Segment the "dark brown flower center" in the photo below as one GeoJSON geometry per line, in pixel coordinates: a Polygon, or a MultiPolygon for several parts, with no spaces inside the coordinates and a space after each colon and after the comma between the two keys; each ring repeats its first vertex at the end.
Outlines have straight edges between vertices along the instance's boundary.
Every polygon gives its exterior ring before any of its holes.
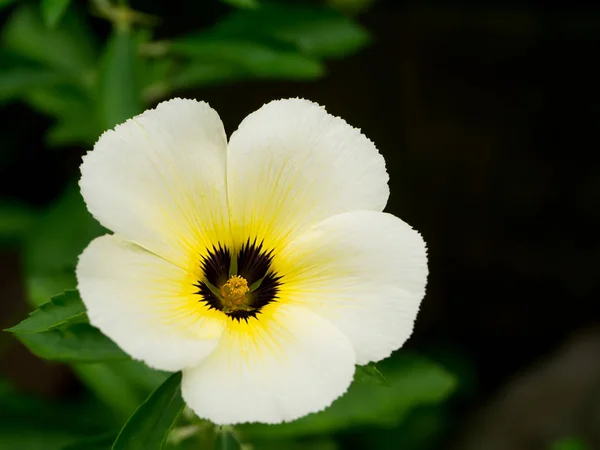
{"type": "Polygon", "coordinates": [[[203,258],[201,262],[203,277],[196,285],[199,289],[197,293],[209,308],[221,311],[229,317],[239,321],[257,317],[263,307],[269,303],[276,301],[281,278],[271,268],[273,251],[264,249],[261,242],[248,240],[234,255],[230,249],[219,244],[213,247],[203,258]]]}

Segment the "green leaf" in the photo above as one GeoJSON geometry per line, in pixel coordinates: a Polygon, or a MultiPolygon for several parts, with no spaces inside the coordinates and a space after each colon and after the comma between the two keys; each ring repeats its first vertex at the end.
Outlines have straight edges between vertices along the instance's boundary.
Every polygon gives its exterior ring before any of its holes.
{"type": "Polygon", "coordinates": [[[326,0],[326,3],[335,9],[339,10],[345,14],[354,15],[358,14],[364,11],[373,5],[376,0],[326,0]]]}
{"type": "Polygon", "coordinates": [[[216,38],[206,35],[192,35],[170,43],[170,49],[173,53],[206,63],[212,64],[216,63],[229,64],[238,75],[247,77],[268,78],[280,78],[296,80],[314,79],[323,75],[325,70],[321,63],[312,58],[293,51],[281,50],[256,42],[245,39],[224,39],[216,38]]]}
{"type": "Polygon", "coordinates": [[[12,203],[0,203],[0,244],[8,242],[19,241],[24,237],[33,224],[35,219],[35,213],[24,205],[12,203]]]}
{"type": "Polygon", "coordinates": [[[46,85],[32,86],[21,93],[21,97],[33,108],[55,118],[55,123],[46,136],[47,145],[54,146],[69,144],[82,144],[90,147],[97,139],[103,131],[98,119],[91,112],[94,108],[93,98],[90,94],[73,83],[61,81],[46,85]]]}
{"type": "Polygon", "coordinates": [[[234,65],[226,62],[216,62],[193,61],[187,64],[174,74],[169,81],[167,86],[174,90],[193,87],[212,85],[235,81],[245,77],[234,65]]]}
{"type": "Polygon", "coordinates": [[[222,0],[223,2],[235,7],[240,8],[255,8],[259,6],[259,4],[257,0],[222,0]]]}
{"type": "Polygon", "coordinates": [[[42,358],[66,362],[99,362],[111,360],[120,360],[130,358],[116,344],[91,325],[83,323],[78,323],[71,325],[37,334],[14,334],[18,339],[26,345],[31,352],[42,358]]]}
{"type": "Polygon", "coordinates": [[[32,88],[43,86],[51,86],[65,80],[65,77],[55,72],[8,49],[0,49],[0,104],[18,98],[25,96],[32,88]]]}
{"type": "Polygon", "coordinates": [[[51,272],[41,274],[33,273],[26,274],[26,287],[29,303],[34,307],[38,308],[45,303],[58,292],[63,292],[69,290],[75,289],[77,284],[73,269],[61,271],[51,272]]]}
{"type": "Polygon", "coordinates": [[[127,380],[139,390],[143,392],[143,398],[146,398],[149,393],[153,391],[167,379],[171,374],[171,373],[150,368],[142,362],[134,360],[128,360],[111,363],[114,368],[118,372],[120,377],[127,380]]]}
{"type": "Polygon", "coordinates": [[[0,68],[0,104],[26,95],[28,90],[35,87],[54,84],[62,80],[59,75],[45,69],[36,69],[24,67],[13,67],[6,70],[0,68]]]}
{"type": "Polygon", "coordinates": [[[70,112],[69,114],[59,118],[46,135],[46,144],[51,147],[71,145],[79,145],[91,147],[101,134],[101,129],[93,118],[86,115],[90,108],[83,110],[70,112]]]}
{"type": "Polygon", "coordinates": [[[364,29],[347,17],[336,11],[325,7],[298,5],[268,4],[256,9],[235,11],[226,19],[217,25],[213,32],[215,37],[226,38],[253,39],[260,38],[291,45],[307,55],[319,58],[343,58],[359,50],[369,43],[370,39],[369,34],[364,29]]]}
{"type": "MultiPolygon", "coordinates": [[[[288,439],[275,439],[253,440],[251,446],[242,446],[242,449],[250,448],[258,450],[332,450],[341,450],[341,447],[337,445],[334,437],[323,436],[323,437],[296,439],[292,438],[288,439]]],[[[355,448],[370,448],[378,450],[380,449],[376,447],[352,447],[355,448]]]]}
{"type": "Polygon", "coordinates": [[[442,442],[451,430],[454,421],[447,411],[447,405],[432,405],[428,406],[415,408],[398,427],[378,429],[376,433],[361,433],[354,442],[357,448],[364,448],[382,450],[408,449],[413,450],[429,450],[443,448],[442,442]]]}
{"type": "Polygon", "coordinates": [[[99,83],[98,102],[99,119],[103,129],[109,129],[142,112],[142,103],[139,67],[140,62],[138,53],[136,36],[129,29],[116,29],[108,41],[103,57],[99,83]]]}
{"type": "Polygon", "coordinates": [[[283,438],[332,433],[358,426],[368,426],[395,427],[403,421],[414,408],[422,406],[440,404],[455,390],[456,381],[453,375],[434,363],[421,357],[403,354],[384,365],[390,387],[385,389],[366,384],[353,383],[347,393],[322,412],[311,414],[294,422],[277,425],[243,425],[239,427],[240,431],[252,437],[265,438],[283,438]]]}
{"type": "Polygon", "coordinates": [[[62,450],[105,450],[109,448],[114,441],[115,437],[115,433],[105,433],[100,435],[89,438],[84,439],[74,442],[62,447],[62,450]]]}
{"type": "Polygon", "coordinates": [[[0,0],[0,10],[9,6],[17,1],[18,0],[0,0]]]}
{"type": "Polygon", "coordinates": [[[58,199],[36,218],[35,224],[30,228],[23,240],[23,258],[28,296],[31,303],[37,306],[47,302],[49,298],[59,292],[76,288],[76,282],[74,272],[78,256],[92,239],[107,232],[90,214],[87,210],[76,184],[71,184],[58,199]]]}
{"type": "Polygon", "coordinates": [[[171,376],[146,399],[129,420],[119,434],[112,448],[114,450],[157,450],[161,449],[171,428],[184,408],[184,403],[180,393],[181,373],[176,373],[171,376]]]}
{"type": "Polygon", "coordinates": [[[588,446],[579,439],[575,438],[565,438],[556,442],[551,446],[551,450],[587,450],[588,446]]]}
{"type": "Polygon", "coordinates": [[[371,363],[366,365],[360,366],[356,366],[356,372],[355,370],[354,380],[359,383],[372,384],[377,385],[390,386],[389,382],[386,379],[378,369],[374,363],[371,363]]]}
{"type": "Polygon", "coordinates": [[[235,437],[233,431],[230,427],[222,427],[217,433],[213,448],[216,450],[241,450],[241,445],[235,437]]]}
{"type": "Polygon", "coordinates": [[[88,28],[84,19],[73,9],[67,11],[62,21],[61,26],[53,29],[49,28],[42,22],[40,12],[30,4],[26,4],[15,10],[2,32],[2,41],[6,48],[45,66],[77,77],[78,82],[85,84],[89,82],[95,68],[96,52],[93,32],[88,28]]]}
{"type": "Polygon", "coordinates": [[[0,448],[14,450],[62,450],[64,445],[78,436],[61,430],[38,429],[22,424],[20,424],[13,428],[8,428],[0,427],[0,448]]]}
{"type": "MultiPolygon", "coordinates": [[[[40,215],[26,237],[24,250],[25,268],[28,275],[39,276],[64,272],[73,272],[79,255],[92,239],[106,232],[90,214],[87,209],[76,184],[72,184],[64,192],[47,210],[40,215]]],[[[73,289],[75,285],[67,286],[67,289],[73,289]]]]}
{"type": "Polygon", "coordinates": [[[69,5],[70,0],[41,0],[41,9],[42,15],[46,25],[49,27],[55,27],[65,13],[69,5]]]}
{"type": "Polygon", "coordinates": [[[39,309],[30,313],[29,317],[17,325],[6,330],[15,333],[39,333],[76,321],[86,320],[86,309],[77,291],[67,291],[63,293],[53,297],[48,303],[41,305],[39,309]]]}
{"type": "Polygon", "coordinates": [[[147,395],[138,393],[132,383],[127,379],[123,377],[118,365],[128,361],[114,361],[110,362],[86,364],[73,364],[72,367],[74,371],[84,384],[92,391],[96,398],[107,406],[110,410],[118,425],[122,425],[132,414],[147,395]]]}
{"type": "Polygon", "coordinates": [[[43,113],[53,117],[58,117],[66,115],[72,112],[76,113],[89,112],[90,106],[90,100],[89,93],[75,85],[67,79],[63,79],[60,83],[56,83],[50,86],[40,86],[32,89],[28,89],[24,97],[28,104],[33,108],[43,113]]]}
{"type": "Polygon", "coordinates": [[[89,402],[89,398],[82,396],[75,402],[71,399],[63,398],[55,402],[48,401],[21,393],[0,379],[0,448],[8,450],[62,450],[64,445],[77,439],[84,439],[87,435],[100,433],[107,427],[111,426],[99,405],[89,402]]]}
{"type": "Polygon", "coordinates": [[[171,374],[151,369],[139,361],[129,360],[92,364],[76,364],[72,366],[78,376],[101,402],[105,403],[111,410],[119,425],[123,424],[133,413],[144,399],[163,382],[171,374]]]}

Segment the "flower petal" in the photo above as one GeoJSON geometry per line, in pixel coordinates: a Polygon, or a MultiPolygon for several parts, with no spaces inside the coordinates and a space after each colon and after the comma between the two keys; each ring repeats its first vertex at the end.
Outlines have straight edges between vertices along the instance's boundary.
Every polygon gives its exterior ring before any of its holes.
{"type": "Polygon", "coordinates": [[[208,245],[219,241],[219,230],[227,230],[228,219],[225,181],[226,137],[221,120],[215,111],[205,103],[192,100],[175,99],[159,104],[155,109],[147,111],[103,134],[92,151],[84,157],[80,187],[89,210],[105,227],[174,262],[183,265],[191,253],[200,251],[208,245]]]}
{"type": "Polygon", "coordinates": [[[229,327],[215,351],[200,366],[183,371],[182,394],[187,404],[201,417],[218,424],[231,424],[247,422],[276,423],[293,420],[309,413],[321,410],[346,391],[352,380],[355,362],[353,349],[347,339],[333,326],[315,314],[297,306],[281,304],[269,304],[256,319],[234,323],[229,327]]]}
{"type": "Polygon", "coordinates": [[[93,240],[80,256],[76,272],[80,294],[87,308],[90,322],[118,344],[125,352],[155,368],[174,371],[198,364],[215,348],[225,326],[225,318],[220,312],[210,311],[198,301],[193,284],[193,275],[132,243],[113,235],[106,235],[93,240]]]}
{"type": "Polygon", "coordinates": [[[385,207],[389,193],[385,162],[371,141],[340,118],[328,114],[323,107],[303,99],[290,99],[270,102],[247,117],[230,139],[227,164],[228,190],[234,236],[255,236],[265,240],[267,245],[277,247],[281,240],[335,214],[360,209],[381,211],[385,207]]]}
{"type": "Polygon", "coordinates": [[[356,352],[358,365],[383,359],[402,346],[411,334],[420,303],[424,295],[428,270],[425,244],[419,233],[393,215],[368,211],[356,211],[332,217],[315,226],[287,246],[276,258],[274,262],[278,272],[284,274],[280,295],[319,314],[336,326],[350,339],[356,352]]]}

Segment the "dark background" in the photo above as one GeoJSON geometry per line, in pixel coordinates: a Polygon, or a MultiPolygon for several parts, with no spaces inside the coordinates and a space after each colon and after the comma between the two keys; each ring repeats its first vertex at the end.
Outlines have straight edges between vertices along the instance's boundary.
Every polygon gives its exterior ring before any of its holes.
{"type": "MultiPolygon", "coordinates": [[[[600,449],[600,349],[598,261],[599,249],[600,168],[598,155],[600,7],[574,3],[558,6],[518,2],[497,2],[469,6],[457,3],[381,1],[361,16],[360,21],[374,36],[374,42],[359,54],[328,65],[329,75],[316,83],[256,81],[185,92],[189,96],[208,101],[220,114],[230,135],[244,116],[272,99],[299,96],[314,100],[363,130],[386,158],[393,193],[387,209],[420,230],[428,244],[431,273],[426,297],[408,348],[450,359],[471,380],[451,404],[449,426],[440,448],[536,450],[542,442],[568,434],[586,438],[591,449],[600,449]]],[[[84,148],[70,148],[58,155],[44,148],[42,135],[50,122],[19,103],[2,109],[0,141],[21,150],[0,164],[0,196],[41,207],[52,201],[75,175],[84,148]]],[[[0,364],[0,369],[30,391],[52,396],[69,395],[78,385],[64,367],[47,364],[29,356],[25,349],[13,343],[0,364]]],[[[197,5],[198,15],[188,14],[197,2],[133,2],[133,6],[164,17],[164,25],[158,31],[166,36],[213,22],[227,9],[222,5],[197,5]]],[[[0,256],[1,326],[26,312],[17,251],[5,248],[0,256]]],[[[93,23],[100,36],[109,31],[101,20],[93,23]]],[[[348,447],[360,445],[358,440],[349,438],[348,447]]]]}

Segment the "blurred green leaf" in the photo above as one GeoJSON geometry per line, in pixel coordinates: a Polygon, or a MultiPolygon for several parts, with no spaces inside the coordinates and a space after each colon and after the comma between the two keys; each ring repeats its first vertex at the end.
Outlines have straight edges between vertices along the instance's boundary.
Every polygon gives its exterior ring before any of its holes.
{"type": "Polygon", "coordinates": [[[374,4],[375,0],[326,0],[326,3],[332,7],[341,11],[346,14],[356,15],[362,12],[374,4]]]}
{"type": "Polygon", "coordinates": [[[565,438],[560,440],[556,442],[551,446],[551,450],[587,450],[588,446],[584,442],[579,439],[570,437],[571,438],[565,438]]]}
{"type": "Polygon", "coordinates": [[[241,445],[235,437],[232,430],[227,427],[223,427],[217,432],[213,448],[216,450],[241,450],[241,445]]]}
{"type": "Polygon", "coordinates": [[[0,10],[1,10],[6,7],[9,6],[17,1],[18,0],[0,0],[0,10]]]}
{"type": "Polygon", "coordinates": [[[196,417],[190,418],[189,415],[193,415],[192,411],[184,408],[181,418],[171,430],[163,447],[166,450],[187,450],[210,449],[214,447],[218,427],[207,421],[196,417]],[[189,423],[191,419],[192,423],[189,423]]]}
{"type": "Polygon", "coordinates": [[[217,62],[211,62],[193,61],[188,65],[184,66],[181,70],[177,71],[169,81],[169,86],[173,89],[180,89],[192,87],[211,85],[224,83],[244,78],[244,74],[229,63],[217,62]]]}
{"type": "MultiPolygon", "coordinates": [[[[37,276],[60,273],[64,271],[73,272],[79,255],[92,239],[100,235],[105,234],[106,230],[89,214],[76,184],[72,184],[64,192],[45,212],[40,215],[28,234],[25,241],[24,256],[25,268],[28,275],[37,276]]],[[[75,288],[75,285],[71,285],[62,290],[75,288]]],[[[61,291],[55,291],[50,294],[54,295],[61,291]]]]}
{"type": "Polygon", "coordinates": [[[45,86],[33,86],[21,94],[25,101],[33,108],[54,118],[56,122],[46,135],[46,141],[48,145],[53,146],[72,144],[82,144],[90,147],[97,139],[103,130],[95,116],[89,112],[94,108],[90,94],[73,83],[66,83],[62,81],[45,86]]]}
{"type": "Polygon", "coordinates": [[[61,450],[106,450],[110,448],[116,437],[114,433],[105,433],[100,435],[76,441],[64,446],[61,450]]]}
{"type": "Polygon", "coordinates": [[[241,75],[263,78],[282,78],[296,80],[314,79],[323,75],[325,70],[321,63],[316,60],[296,52],[278,49],[245,39],[220,39],[205,35],[191,35],[171,43],[170,49],[173,53],[191,58],[202,63],[215,64],[213,63],[230,64],[233,70],[241,75]]]}
{"type": "Polygon", "coordinates": [[[138,361],[130,360],[91,364],[73,364],[73,369],[79,377],[94,394],[98,399],[109,407],[117,419],[119,425],[123,424],[131,415],[145,398],[163,382],[170,374],[166,372],[158,371],[150,368],[138,361]]]}
{"type": "MultiPolygon", "coordinates": [[[[62,79],[62,82],[47,86],[41,86],[28,89],[24,96],[25,99],[31,107],[43,113],[53,117],[59,117],[74,112],[89,112],[90,106],[89,97],[89,93],[80,88],[67,80],[62,79]]],[[[92,119],[88,116],[88,120],[92,119]]]]}
{"type": "Polygon", "coordinates": [[[371,448],[379,450],[395,450],[399,449],[422,450],[431,450],[443,448],[442,441],[453,421],[443,405],[416,407],[398,427],[383,429],[379,429],[374,433],[365,432],[365,428],[361,428],[351,431],[350,438],[358,448],[371,448]]]}
{"type": "Polygon", "coordinates": [[[138,393],[132,383],[127,379],[123,377],[118,365],[119,364],[127,361],[114,361],[103,363],[74,364],[72,368],[82,381],[95,396],[110,409],[115,419],[115,422],[120,426],[125,422],[136,409],[146,396],[138,393]]]}
{"type": "Polygon", "coordinates": [[[0,203],[0,244],[18,241],[22,239],[33,224],[35,219],[35,213],[29,208],[22,204],[10,203],[0,203]]]}
{"type": "Polygon", "coordinates": [[[227,39],[236,38],[243,40],[260,38],[292,45],[307,55],[319,58],[342,58],[354,53],[369,43],[370,39],[368,32],[359,25],[337,11],[324,7],[301,5],[268,4],[255,9],[237,10],[214,28],[213,35],[218,38],[227,39]]]}
{"type": "MultiPolygon", "coordinates": [[[[271,438],[263,440],[253,440],[251,444],[247,446],[242,446],[242,449],[250,448],[254,450],[329,450],[337,450],[342,448],[337,443],[334,437],[323,436],[321,437],[302,439],[297,439],[293,438],[287,439],[276,439],[271,438]]],[[[380,450],[375,447],[369,447],[375,450],[380,450]]],[[[355,447],[358,448],[366,448],[364,447],[355,447]]],[[[409,449],[401,449],[405,450],[409,449]]]]}
{"type": "Polygon", "coordinates": [[[361,383],[379,385],[390,386],[389,382],[386,379],[378,369],[374,363],[370,363],[362,366],[356,366],[354,381],[361,383]]]}
{"type": "Polygon", "coordinates": [[[165,58],[145,60],[142,75],[143,75],[142,84],[143,88],[142,97],[146,104],[151,104],[169,95],[172,90],[172,78],[181,71],[179,65],[171,58],[165,57],[165,58]]]}
{"type": "Polygon", "coordinates": [[[68,7],[71,0],[41,0],[41,9],[42,15],[46,25],[49,27],[55,27],[65,13],[68,7]]]}
{"type": "Polygon", "coordinates": [[[10,450],[62,450],[64,445],[79,436],[63,430],[39,429],[32,426],[27,426],[24,424],[20,424],[11,429],[0,427],[0,448],[10,450]]]}
{"type": "Polygon", "coordinates": [[[92,146],[101,133],[97,124],[93,119],[87,116],[81,111],[79,112],[76,111],[59,118],[52,128],[48,132],[46,136],[46,142],[48,146],[83,145],[92,146]]]}
{"type": "Polygon", "coordinates": [[[454,376],[433,362],[421,357],[403,354],[396,357],[393,365],[384,364],[390,387],[384,388],[354,382],[347,393],[322,412],[311,414],[294,422],[277,425],[243,425],[239,427],[240,432],[245,433],[252,437],[263,438],[274,437],[278,438],[331,433],[359,426],[371,425],[385,427],[393,427],[401,423],[414,408],[424,405],[440,404],[455,390],[456,382],[454,376]]]}
{"type": "Polygon", "coordinates": [[[108,42],[103,57],[99,83],[98,102],[99,116],[103,129],[109,129],[142,112],[141,86],[140,81],[140,62],[138,53],[136,36],[129,29],[115,29],[108,42]]]}
{"type": "Polygon", "coordinates": [[[4,102],[11,99],[18,97],[26,93],[29,88],[41,85],[54,83],[60,79],[58,75],[52,72],[43,69],[39,69],[19,67],[14,67],[7,69],[0,68],[0,102],[4,102]]]}
{"type": "Polygon", "coordinates": [[[223,2],[235,7],[240,8],[255,8],[259,6],[259,4],[258,0],[222,0],[223,2]]]}
{"type": "Polygon", "coordinates": [[[33,306],[38,308],[43,304],[47,303],[48,299],[60,292],[76,288],[76,280],[74,271],[72,269],[61,271],[52,271],[45,273],[26,273],[26,286],[29,303],[33,306]]]}
{"type": "Polygon", "coordinates": [[[105,229],[89,214],[76,184],[71,184],[58,199],[36,218],[35,224],[30,228],[23,240],[23,259],[27,290],[30,302],[37,306],[47,302],[50,297],[66,290],[77,288],[74,272],[78,256],[93,238],[106,233],[105,229]]]}
{"type": "Polygon", "coordinates": [[[10,100],[25,96],[31,89],[41,86],[51,86],[64,80],[63,76],[39,64],[21,56],[7,49],[0,49],[0,105],[10,100]]]}
{"type": "Polygon", "coordinates": [[[15,334],[18,339],[26,345],[31,352],[42,358],[66,362],[99,362],[111,360],[118,360],[130,358],[116,344],[91,325],[83,323],[79,323],[37,334],[15,334]]]}
{"type": "Polygon", "coordinates": [[[6,48],[53,69],[76,76],[76,80],[83,84],[89,83],[89,78],[93,73],[96,57],[95,45],[92,31],[88,28],[84,19],[72,8],[64,16],[61,26],[53,29],[46,27],[41,18],[40,12],[31,4],[27,4],[15,10],[2,32],[2,41],[6,48]]]}
{"type": "Polygon", "coordinates": [[[63,399],[59,402],[53,403],[20,393],[10,388],[10,384],[6,383],[0,388],[0,449],[13,450],[57,450],[62,449],[63,445],[74,440],[83,438],[87,435],[99,433],[107,426],[106,417],[98,406],[89,404],[85,397],[76,402],[63,399]]]}
{"type": "Polygon", "coordinates": [[[112,367],[118,372],[120,377],[129,381],[135,387],[142,392],[144,398],[153,391],[167,379],[171,374],[171,373],[150,368],[140,361],[132,360],[128,360],[111,363],[112,367]]]}
{"type": "Polygon", "coordinates": [[[83,319],[87,321],[86,314],[86,309],[77,291],[71,290],[55,296],[48,302],[40,306],[40,308],[30,313],[28,318],[25,319],[17,325],[5,330],[15,333],[37,333],[44,332],[62,325],[83,319]]]}
{"type": "Polygon", "coordinates": [[[176,373],[171,376],[148,397],[140,406],[126,424],[119,434],[112,448],[114,450],[152,450],[162,448],[168,434],[184,407],[184,403],[180,393],[181,373],[176,373]]]}

